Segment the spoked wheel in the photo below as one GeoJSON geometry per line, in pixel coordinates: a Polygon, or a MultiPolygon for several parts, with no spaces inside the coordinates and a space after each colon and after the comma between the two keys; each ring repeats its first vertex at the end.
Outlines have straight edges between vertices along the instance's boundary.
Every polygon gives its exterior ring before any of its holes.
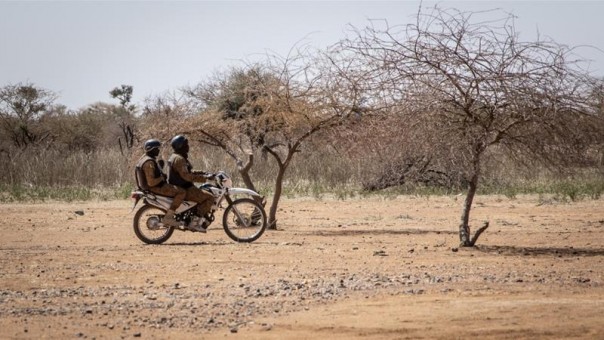
{"type": "Polygon", "coordinates": [[[165,211],[154,206],[150,205],[143,205],[137,212],[134,217],[133,225],[136,236],[142,241],[148,244],[160,244],[166,241],[170,238],[174,231],[173,227],[164,226],[161,222],[165,214],[165,211]]]}
{"type": "Polygon", "coordinates": [[[267,227],[266,214],[262,206],[254,200],[247,198],[242,198],[234,201],[226,208],[223,217],[223,226],[226,233],[230,238],[237,242],[252,242],[256,240],[263,234],[267,227]]]}

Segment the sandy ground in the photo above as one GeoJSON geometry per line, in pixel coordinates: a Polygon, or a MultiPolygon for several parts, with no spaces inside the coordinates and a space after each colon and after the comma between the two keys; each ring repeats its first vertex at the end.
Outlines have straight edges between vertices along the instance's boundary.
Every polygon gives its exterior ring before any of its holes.
{"type": "Polygon", "coordinates": [[[229,239],[216,221],[207,234],[177,231],[167,243],[156,246],[143,244],[134,236],[129,201],[0,205],[0,339],[78,338],[93,339],[149,338],[342,339],[433,339],[437,338],[556,339],[604,339],[604,213],[602,200],[563,203],[532,196],[514,198],[478,196],[472,218],[477,227],[486,219],[492,224],[473,249],[458,249],[457,225],[463,197],[430,197],[362,198],[347,200],[300,198],[283,200],[279,214],[279,231],[269,231],[253,244],[237,244],[229,239]]]}

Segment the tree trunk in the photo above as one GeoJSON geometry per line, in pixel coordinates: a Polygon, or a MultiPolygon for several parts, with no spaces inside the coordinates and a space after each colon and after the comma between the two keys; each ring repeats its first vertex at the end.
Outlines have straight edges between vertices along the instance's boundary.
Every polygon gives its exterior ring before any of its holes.
{"type": "Polygon", "coordinates": [[[283,161],[277,152],[268,147],[265,147],[265,150],[274,157],[277,163],[279,168],[276,180],[275,181],[275,190],[273,200],[270,208],[268,225],[268,229],[277,230],[277,222],[276,217],[278,205],[282,192],[285,173],[294,155],[298,150],[300,140],[292,145],[288,145],[287,150],[287,155],[283,161]]]}
{"type": "MultiPolygon", "coordinates": [[[[247,188],[256,192],[258,192],[255,187],[249,173],[254,164],[254,158],[253,154],[249,154],[247,163],[244,165],[242,161],[238,161],[238,169],[244,183],[247,188]]],[[[254,195],[252,198],[253,199],[264,207],[266,203],[264,196],[259,197],[254,195]]]]}
{"type": "Polygon", "coordinates": [[[478,185],[480,173],[480,159],[482,152],[481,153],[482,148],[477,147],[472,162],[472,172],[469,181],[467,194],[465,199],[461,217],[461,222],[459,226],[460,247],[472,247],[476,241],[478,236],[488,227],[488,222],[472,240],[469,222],[471,209],[478,185]]]}
{"type": "Polygon", "coordinates": [[[277,224],[276,217],[279,200],[282,193],[284,175],[285,177],[286,166],[282,164],[279,164],[279,169],[275,183],[275,190],[272,203],[270,209],[268,225],[268,229],[277,230],[277,224]]]}
{"type": "Polygon", "coordinates": [[[249,154],[248,157],[247,163],[243,164],[242,160],[238,160],[238,169],[246,188],[257,192],[250,175],[249,176],[249,171],[250,171],[254,164],[254,158],[253,154],[249,154]]]}
{"type": "Polygon", "coordinates": [[[477,189],[478,175],[475,173],[472,177],[468,186],[468,191],[465,199],[461,218],[461,222],[459,228],[460,246],[465,247],[471,246],[470,231],[469,223],[470,213],[471,208],[475,194],[477,189]]]}

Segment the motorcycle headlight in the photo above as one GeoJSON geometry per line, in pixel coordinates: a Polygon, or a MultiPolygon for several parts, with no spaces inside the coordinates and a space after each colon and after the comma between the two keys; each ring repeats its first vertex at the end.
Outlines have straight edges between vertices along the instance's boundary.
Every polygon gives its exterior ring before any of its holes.
{"type": "Polygon", "coordinates": [[[229,177],[225,178],[222,182],[223,187],[228,188],[232,188],[232,182],[231,178],[227,178],[229,177]]]}
{"type": "Polygon", "coordinates": [[[223,171],[219,171],[216,176],[220,183],[222,187],[227,188],[231,188],[232,186],[232,181],[230,177],[223,171]]]}

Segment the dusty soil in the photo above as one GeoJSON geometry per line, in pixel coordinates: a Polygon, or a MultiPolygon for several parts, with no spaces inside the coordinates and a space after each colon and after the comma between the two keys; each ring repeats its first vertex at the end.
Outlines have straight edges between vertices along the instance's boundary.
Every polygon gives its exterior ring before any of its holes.
{"type": "Polygon", "coordinates": [[[491,225],[474,249],[458,249],[457,223],[463,197],[433,197],[362,198],[350,200],[300,198],[283,200],[279,214],[280,231],[270,231],[252,245],[231,242],[216,221],[207,234],[176,232],[164,246],[143,245],[133,234],[129,201],[0,205],[1,235],[0,244],[0,338],[84,338],[88,339],[145,338],[241,338],[252,339],[369,338],[373,339],[432,338],[558,338],[604,339],[604,214],[602,200],[563,203],[532,196],[510,199],[502,197],[477,197],[473,217],[476,226],[489,219],[491,225]]]}

